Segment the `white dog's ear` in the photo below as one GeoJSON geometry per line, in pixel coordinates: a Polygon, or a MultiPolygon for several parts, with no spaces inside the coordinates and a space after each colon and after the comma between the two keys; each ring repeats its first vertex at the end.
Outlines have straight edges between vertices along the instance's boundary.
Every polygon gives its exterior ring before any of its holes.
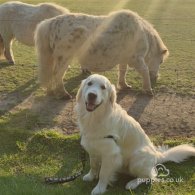
{"type": "Polygon", "coordinates": [[[86,79],[85,79],[83,80],[82,80],[81,84],[78,90],[76,97],[76,101],[77,103],[80,99],[82,95],[82,90],[84,86],[84,84],[86,79]]]}
{"type": "Polygon", "coordinates": [[[116,101],[116,90],[114,85],[111,85],[111,88],[110,99],[112,106],[116,101]]]}

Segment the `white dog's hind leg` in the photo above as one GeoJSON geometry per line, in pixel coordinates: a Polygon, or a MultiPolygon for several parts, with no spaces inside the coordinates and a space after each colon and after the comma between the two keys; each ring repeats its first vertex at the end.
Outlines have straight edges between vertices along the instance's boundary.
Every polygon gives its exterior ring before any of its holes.
{"type": "Polygon", "coordinates": [[[122,159],[120,155],[118,154],[116,154],[112,156],[109,155],[105,156],[102,158],[102,162],[99,177],[99,181],[95,188],[92,191],[91,195],[103,194],[106,190],[107,186],[110,182],[114,180],[114,175],[121,165],[122,161],[122,159]]]}
{"type": "Polygon", "coordinates": [[[89,182],[94,180],[95,178],[95,174],[94,174],[92,169],[90,169],[90,171],[83,177],[83,181],[89,181],[89,182]]]}
{"type": "Polygon", "coordinates": [[[118,87],[122,89],[131,88],[131,86],[126,83],[126,78],[125,80],[127,71],[127,65],[121,64],[119,64],[119,68],[118,79],[118,87]]]}

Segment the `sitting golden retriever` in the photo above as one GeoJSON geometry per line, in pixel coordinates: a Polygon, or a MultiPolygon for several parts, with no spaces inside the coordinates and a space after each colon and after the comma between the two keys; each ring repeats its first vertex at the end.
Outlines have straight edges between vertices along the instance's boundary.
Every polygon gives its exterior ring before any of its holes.
{"type": "Polygon", "coordinates": [[[122,109],[120,105],[116,103],[116,93],[115,88],[106,77],[95,74],[90,76],[82,82],[81,86],[77,94],[76,101],[76,111],[81,134],[81,144],[89,154],[90,160],[90,170],[88,174],[83,177],[83,181],[91,181],[95,179],[99,179],[98,183],[91,193],[92,195],[101,194],[105,192],[108,184],[114,180],[116,173],[121,172],[135,176],[136,178],[126,184],[126,189],[134,189],[142,182],[138,182],[138,178],[149,178],[154,179],[157,175],[157,174],[154,168],[158,163],[162,163],[168,161],[172,161],[178,163],[190,156],[195,156],[195,149],[193,146],[186,144],[177,146],[170,149],[161,147],[157,149],[150,140],[138,122],[128,115],[126,111],[122,109]]]}

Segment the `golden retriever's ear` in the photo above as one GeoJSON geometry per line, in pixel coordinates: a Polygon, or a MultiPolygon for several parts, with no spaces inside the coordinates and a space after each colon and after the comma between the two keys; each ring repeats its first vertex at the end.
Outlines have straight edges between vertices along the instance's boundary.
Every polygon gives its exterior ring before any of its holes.
{"type": "Polygon", "coordinates": [[[110,99],[112,106],[116,101],[116,90],[114,85],[111,85],[111,94],[110,92],[111,96],[110,94],[110,99]]]}
{"type": "Polygon", "coordinates": [[[77,103],[80,99],[82,95],[82,90],[86,79],[84,79],[81,83],[81,84],[78,90],[76,97],[76,101],[77,103]]]}

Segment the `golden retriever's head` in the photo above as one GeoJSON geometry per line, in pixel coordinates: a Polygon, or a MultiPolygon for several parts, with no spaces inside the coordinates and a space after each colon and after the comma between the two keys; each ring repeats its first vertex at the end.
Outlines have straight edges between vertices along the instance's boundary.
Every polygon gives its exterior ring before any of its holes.
{"type": "Polygon", "coordinates": [[[114,85],[111,84],[109,80],[105,77],[101,75],[95,74],[92,75],[87,78],[88,79],[83,80],[77,94],[76,99],[77,103],[82,104],[84,104],[88,112],[92,112],[96,110],[97,108],[108,105],[113,105],[116,101],[116,91],[114,85]]]}

